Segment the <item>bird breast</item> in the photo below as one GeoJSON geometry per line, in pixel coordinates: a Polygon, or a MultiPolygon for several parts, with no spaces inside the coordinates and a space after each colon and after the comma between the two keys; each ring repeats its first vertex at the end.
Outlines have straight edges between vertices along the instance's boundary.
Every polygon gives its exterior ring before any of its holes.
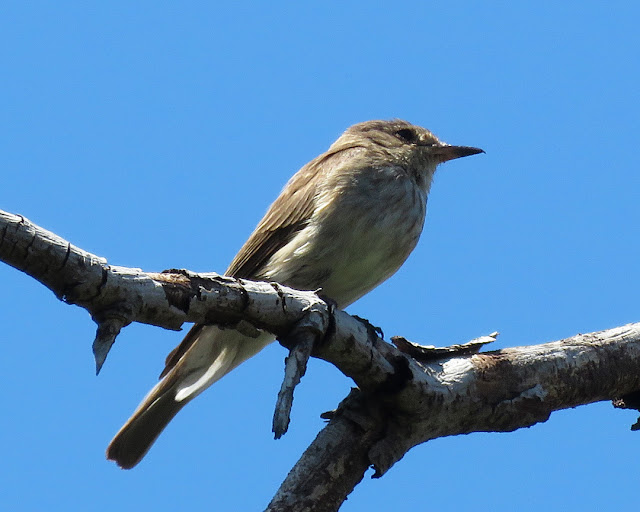
{"type": "Polygon", "coordinates": [[[401,168],[386,167],[346,173],[326,179],[316,198],[314,211],[307,225],[287,244],[273,255],[266,268],[274,270],[260,277],[300,289],[313,290],[322,289],[323,294],[336,301],[340,307],[345,307],[391,276],[403,263],[416,245],[423,227],[426,209],[426,190],[416,184],[415,180],[401,168]]]}

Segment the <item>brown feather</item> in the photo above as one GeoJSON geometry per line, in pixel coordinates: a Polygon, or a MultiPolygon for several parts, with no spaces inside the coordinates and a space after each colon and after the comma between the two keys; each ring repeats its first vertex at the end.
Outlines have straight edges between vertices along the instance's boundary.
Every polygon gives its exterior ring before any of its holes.
{"type": "Polygon", "coordinates": [[[129,469],[137,465],[147,452],[153,443],[173,418],[188,402],[178,402],[174,400],[175,393],[170,392],[170,388],[175,387],[177,378],[166,380],[159,384],[160,388],[154,393],[147,397],[116,435],[108,446],[106,454],[107,459],[116,461],[119,466],[124,469],[129,469]]]}
{"type": "MultiPolygon", "coordinates": [[[[306,226],[314,211],[316,188],[314,184],[317,174],[328,167],[324,162],[342,151],[355,147],[350,145],[330,150],[307,164],[292,178],[276,201],[272,204],[263,218],[231,263],[225,274],[232,277],[251,279],[260,275],[270,257],[292,240],[295,235],[306,226]],[[283,208],[283,205],[293,205],[293,209],[283,208]]],[[[203,325],[195,324],[176,348],[170,352],[165,361],[165,367],[159,376],[160,380],[172,370],[197,339],[203,325]]]]}
{"type": "Polygon", "coordinates": [[[165,367],[159,376],[159,379],[164,378],[171,370],[188,350],[197,339],[203,327],[203,324],[194,324],[180,344],[173,349],[167,356],[165,362],[165,367]]]}
{"type": "Polygon", "coordinates": [[[305,227],[314,211],[315,195],[316,191],[313,183],[318,163],[315,159],[305,166],[287,185],[282,193],[270,207],[265,216],[239,251],[227,270],[226,274],[235,277],[250,279],[259,274],[270,257],[287,244],[295,235],[299,231],[305,227]],[[293,205],[293,209],[282,206],[289,206],[293,205]]]}

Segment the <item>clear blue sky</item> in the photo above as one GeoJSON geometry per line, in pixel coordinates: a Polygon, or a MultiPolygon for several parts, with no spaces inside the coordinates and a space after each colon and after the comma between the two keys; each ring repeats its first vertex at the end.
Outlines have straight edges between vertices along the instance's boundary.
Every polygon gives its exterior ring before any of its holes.
{"type": "MultiPolygon", "coordinates": [[[[291,174],[329,145],[350,124],[369,119],[399,117],[427,127],[448,142],[485,148],[485,154],[449,163],[435,177],[423,239],[404,267],[388,282],[349,309],[393,334],[432,344],[456,343],[497,330],[502,333],[495,348],[542,342],[640,320],[638,304],[640,246],[638,189],[640,7],[631,3],[417,2],[378,9],[359,1],[301,7],[297,1],[239,7],[229,2],[101,2],[7,2],[0,7],[2,172],[0,208],[18,213],[116,264],[155,271],[180,266],[199,271],[222,271],[291,174]]],[[[0,264],[0,397],[2,401],[0,491],[5,510],[262,510],[294,462],[323,425],[318,414],[334,408],[353,383],[328,364],[314,361],[297,392],[290,431],[280,442],[271,439],[271,414],[282,375],[285,350],[275,344],[196,400],[178,416],[140,466],[126,473],[103,458],[107,443],[156,379],[167,352],[180,341],[182,334],[136,324],[121,334],[100,376],[96,378],[90,349],[95,327],[85,311],[59,303],[50,292],[16,270],[0,264]]],[[[603,403],[553,414],[549,422],[509,434],[477,434],[434,441],[414,449],[381,480],[365,479],[342,508],[345,512],[392,509],[453,511],[630,510],[637,505],[640,434],[628,431],[636,416],[603,403]]]]}

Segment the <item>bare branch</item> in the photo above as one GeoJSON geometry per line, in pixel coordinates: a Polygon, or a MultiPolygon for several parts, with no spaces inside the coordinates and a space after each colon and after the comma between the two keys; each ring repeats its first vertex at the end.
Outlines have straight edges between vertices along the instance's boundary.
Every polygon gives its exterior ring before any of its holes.
{"type": "Polygon", "coordinates": [[[197,274],[184,270],[172,270],[161,273],[146,273],[139,269],[109,265],[105,259],[86,252],[54,234],[33,224],[23,217],[0,211],[0,259],[33,277],[50,289],[62,301],[84,307],[99,326],[93,348],[99,370],[120,329],[132,322],[140,322],[178,331],[184,322],[213,323],[234,326],[244,317],[255,326],[279,335],[287,333],[291,326],[304,317],[311,305],[321,306],[325,303],[312,292],[298,292],[282,286],[279,292],[270,283],[255,283],[222,276],[214,273],[197,274]]]}
{"type": "Polygon", "coordinates": [[[393,363],[387,360],[385,354],[375,349],[376,345],[389,346],[369,331],[366,324],[341,311],[334,311],[314,292],[296,290],[272,283],[254,282],[208,273],[198,274],[185,270],[168,270],[162,273],[146,273],[139,269],[109,265],[105,259],[83,251],[50,232],[32,224],[23,217],[0,211],[0,259],[27,273],[49,288],[63,301],[86,309],[99,326],[94,346],[98,366],[116,337],[118,327],[137,321],[177,331],[186,322],[236,326],[242,319],[244,330],[253,327],[268,331],[282,339],[290,334],[291,329],[311,313],[324,317],[312,321],[327,326],[331,317],[334,326],[330,351],[320,351],[333,360],[335,365],[364,389],[375,388],[386,382],[394,371],[393,363]]]}
{"type": "Polygon", "coordinates": [[[541,345],[513,348],[462,357],[452,357],[425,365],[413,361],[409,362],[411,376],[400,390],[394,393],[353,391],[338,410],[326,415],[331,421],[308,448],[284,481],[267,510],[336,511],[370,465],[375,469],[374,477],[381,476],[412,447],[435,438],[479,431],[509,431],[546,421],[552,411],[603,400],[611,400],[640,389],[640,322],[596,333],[591,333],[541,345]]]}
{"type": "Polygon", "coordinates": [[[327,415],[331,420],[294,467],[269,506],[269,510],[336,510],[371,465],[380,477],[412,447],[435,438],[479,431],[509,431],[546,421],[553,411],[597,401],[618,399],[618,406],[637,408],[640,385],[640,323],[538,345],[475,354],[494,335],[444,349],[426,348],[397,339],[402,351],[383,341],[369,324],[332,308],[313,292],[301,292],[278,285],[238,280],[215,274],[196,274],[182,269],[150,274],[140,270],[108,265],[105,259],[89,254],[19,216],[0,212],[0,259],[40,280],[64,301],[86,308],[99,326],[94,346],[98,369],[121,328],[135,321],[177,330],[185,322],[214,323],[268,331],[276,335],[291,351],[274,425],[276,436],[287,430],[293,390],[305,370],[308,354],[329,361],[358,385],[336,411],[327,415]]]}
{"type": "Polygon", "coordinates": [[[373,445],[382,435],[380,428],[384,423],[380,417],[380,411],[372,402],[368,402],[359,390],[354,390],[340,405],[340,413],[335,412],[331,421],[318,435],[288,475],[266,510],[270,512],[328,512],[337,511],[348,495],[361,480],[371,463],[369,453],[373,445]]]}

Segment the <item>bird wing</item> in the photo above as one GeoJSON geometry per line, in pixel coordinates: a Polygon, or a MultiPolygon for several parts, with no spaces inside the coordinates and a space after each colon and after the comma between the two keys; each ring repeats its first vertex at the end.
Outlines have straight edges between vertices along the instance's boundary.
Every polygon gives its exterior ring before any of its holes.
{"type": "Polygon", "coordinates": [[[320,175],[333,172],[334,168],[344,166],[352,152],[360,150],[361,146],[357,144],[345,144],[338,147],[333,147],[304,166],[292,177],[233,260],[227,270],[226,275],[239,278],[252,279],[259,276],[269,258],[291,241],[297,233],[306,227],[315,209],[316,197],[319,191],[318,183],[320,175]]]}
{"type": "MultiPolygon", "coordinates": [[[[314,183],[321,173],[331,172],[334,167],[344,165],[352,151],[359,151],[362,147],[357,144],[345,144],[339,147],[334,147],[308,163],[293,176],[235,257],[226,271],[226,275],[239,278],[252,279],[260,274],[270,257],[292,240],[297,233],[307,225],[314,211],[318,188],[314,183]]],[[[181,343],[167,356],[164,369],[160,375],[161,379],[170,372],[199,337],[204,324],[195,324],[187,334],[181,343]]]]}
{"type": "Polygon", "coordinates": [[[288,243],[295,235],[307,225],[314,210],[316,187],[311,183],[315,174],[312,168],[303,169],[293,177],[276,200],[269,209],[262,220],[239,251],[228,268],[226,274],[234,277],[250,279],[260,273],[269,258],[288,243]]]}
{"type": "MultiPolygon", "coordinates": [[[[301,230],[307,225],[314,209],[316,188],[312,182],[317,173],[322,171],[322,163],[334,153],[325,153],[309,163],[293,176],[280,195],[270,207],[264,217],[237,254],[226,271],[226,275],[249,279],[254,278],[262,269],[271,256],[284,246],[301,230]]],[[[204,325],[196,323],[177,347],[168,354],[164,369],[159,376],[160,380],[170,372],[198,338],[204,325]]]]}

